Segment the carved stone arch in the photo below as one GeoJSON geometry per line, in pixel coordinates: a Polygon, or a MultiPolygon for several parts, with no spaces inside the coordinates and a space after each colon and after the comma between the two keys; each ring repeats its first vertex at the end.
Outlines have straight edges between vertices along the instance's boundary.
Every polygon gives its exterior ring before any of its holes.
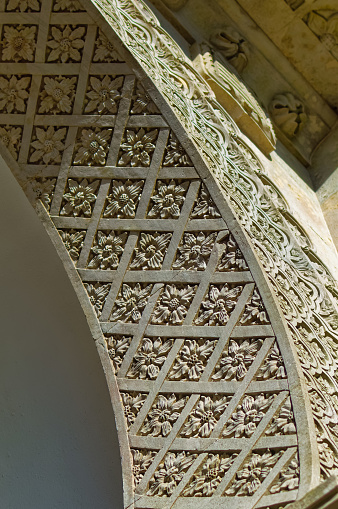
{"type": "Polygon", "coordinates": [[[331,426],[335,416],[313,366],[318,357],[308,360],[299,348],[299,323],[310,335],[316,333],[313,322],[326,329],[319,345],[326,345],[329,357],[319,371],[321,382],[335,389],[334,354],[336,307],[334,281],[315,255],[305,233],[281,204],[283,200],[266,175],[260,175],[261,165],[246,145],[233,121],[216,101],[210,89],[140,1],[123,0],[95,3],[56,2],[37,3],[42,13],[3,12],[2,89],[25,90],[1,116],[2,153],[44,223],[72,281],[86,315],[103,364],[114,407],[121,448],[126,507],[192,507],[203,496],[203,506],[212,507],[217,497],[224,506],[243,503],[248,507],[280,507],[301,496],[319,482],[320,469],[327,475],[335,469],[336,458],[330,463],[328,449],[336,452],[331,426]],[[321,404],[324,408],[319,441],[324,451],[320,463],[316,438],[321,404]],[[312,412],[308,393],[312,388],[316,393],[312,412]],[[15,37],[25,41],[25,49],[18,48],[15,37]]]}

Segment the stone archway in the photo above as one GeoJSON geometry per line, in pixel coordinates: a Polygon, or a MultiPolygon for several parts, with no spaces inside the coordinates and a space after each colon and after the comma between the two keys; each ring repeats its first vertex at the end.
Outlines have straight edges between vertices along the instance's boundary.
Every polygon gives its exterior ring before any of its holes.
{"type": "Polygon", "coordinates": [[[4,157],[34,205],[62,259],[82,305],[103,364],[114,407],[121,448],[126,507],[190,507],[203,496],[203,506],[214,505],[216,498],[225,506],[244,503],[246,507],[284,506],[319,483],[319,478],[336,470],[337,454],[333,430],[337,417],[331,398],[337,384],[334,378],[337,318],[335,282],[313,251],[305,233],[287,210],[287,204],[250,151],[230,116],[217,104],[210,89],[141,2],[124,1],[96,2],[56,2],[27,3],[28,12],[3,12],[2,51],[3,89],[8,91],[7,112],[1,115],[1,137],[4,157]],[[315,342],[327,358],[313,352],[309,344],[315,342]]]}

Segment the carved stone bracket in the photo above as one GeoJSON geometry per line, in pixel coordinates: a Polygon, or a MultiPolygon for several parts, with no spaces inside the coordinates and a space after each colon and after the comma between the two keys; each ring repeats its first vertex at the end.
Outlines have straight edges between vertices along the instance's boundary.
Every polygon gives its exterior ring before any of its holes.
{"type": "Polygon", "coordinates": [[[245,134],[261,149],[263,153],[268,154],[275,149],[276,139],[271,122],[255,98],[248,90],[235,70],[229,65],[227,61],[220,52],[216,52],[205,43],[200,44],[195,44],[192,48],[192,53],[194,57],[194,64],[196,68],[205,79],[213,90],[219,102],[231,116],[241,130],[245,134]]]}

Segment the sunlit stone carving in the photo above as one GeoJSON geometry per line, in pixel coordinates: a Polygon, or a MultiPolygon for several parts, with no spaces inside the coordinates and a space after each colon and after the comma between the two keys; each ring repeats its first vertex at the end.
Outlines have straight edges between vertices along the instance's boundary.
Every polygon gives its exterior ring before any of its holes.
{"type": "MultiPolygon", "coordinates": [[[[285,199],[263,171],[260,160],[248,146],[230,115],[216,101],[213,92],[140,0],[82,1],[82,7],[76,2],[55,2],[57,16],[43,17],[31,27],[21,28],[22,14],[16,9],[4,20],[2,64],[16,64],[11,76],[30,78],[29,97],[20,97],[29,104],[29,114],[13,112],[23,106],[14,99],[12,112],[3,112],[0,134],[2,152],[43,221],[64,262],[89,321],[110,385],[120,438],[125,484],[125,507],[176,507],[239,503],[248,509],[284,506],[315,485],[320,477],[337,472],[337,408],[336,350],[338,322],[335,281],[312,250],[308,237],[289,212],[285,199]],[[71,24],[68,17],[80,10],[82,23],[71,24]],[[45,34],[44,47],[35,47],[35,36],[45,34]],[[56,65],[50,90],[45,88],[50,72],[56,65]],[[45,107],[43,120],[39,109],[46,99],[51,108],[45,107]]],[[[11,78],[3,71],[5,89],[11,78]]],[[[26,2],[33,12],[37,4],[26,2]]]]}
{"type": "Polygon", "coordinates": [[[273,120],[278,127],[289,137],[291,138],[297,135],[303,128],[307,120],[307,115],[303,103],[291,93],[290,93],[276,95],[270,104],[270,109],[273,120]]]}

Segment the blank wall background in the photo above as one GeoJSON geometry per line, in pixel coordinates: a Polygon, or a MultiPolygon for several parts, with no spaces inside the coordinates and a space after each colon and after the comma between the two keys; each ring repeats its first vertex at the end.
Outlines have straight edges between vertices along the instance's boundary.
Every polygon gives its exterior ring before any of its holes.
{"type": "Polygon", "coordinates": [[[112,408],[101,365],[83,313],[61,263],[41,223],[6,165],[0,160],[0,230],[1,234],[0,267],[0,324],[1,328],[0,353],[0,508],[5,509],[119,509],[123,507],[119,452],[112,408]]]}

